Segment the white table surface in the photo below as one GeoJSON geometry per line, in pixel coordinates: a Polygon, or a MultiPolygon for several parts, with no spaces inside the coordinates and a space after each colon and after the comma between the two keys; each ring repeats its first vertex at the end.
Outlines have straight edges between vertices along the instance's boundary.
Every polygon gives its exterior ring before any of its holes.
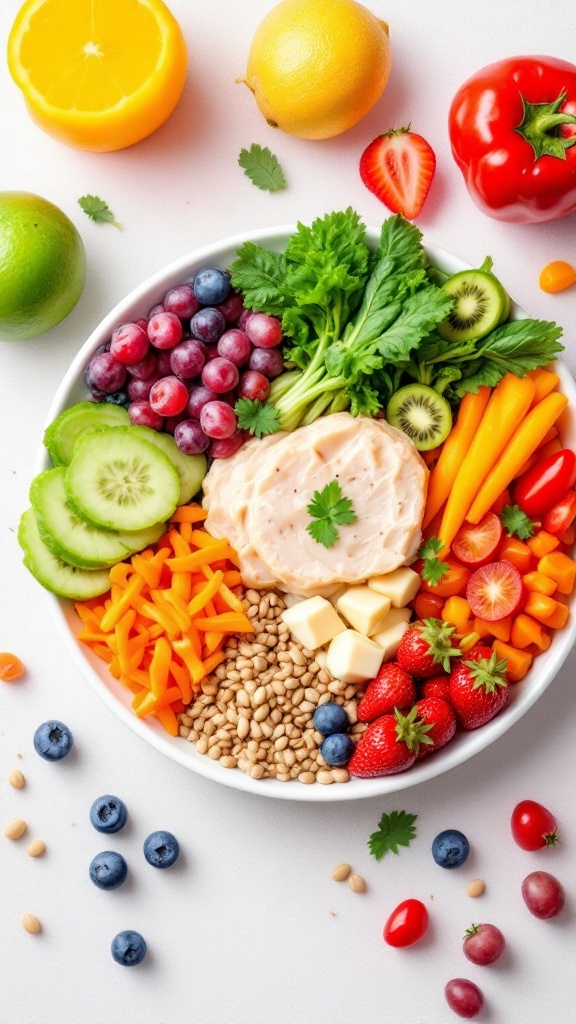
{"type": "MultiPolygon", "coordinates": [[[[373,225],[382,221],[386,211],[360,182],[357,167],[362,148],[378,133],[409,121],[434,146],[439,168],[419,224],[430,240],[479,265],[488,252],[510,293],[535,316],[559,320],[567,329],[567,362],[576,371],[573,349],[576,291],[548,297],[537,289],[538,270],[552,258],[576,259],[575,217],[537,227],[504,226],[483,216],[471,202],[449,151],[446,124],[448,105],[457,87],[480,66],[513,53],[542,52],[573,60],[576,13],[572,0],[487,0],[475,5],[446,0],[372,0],[371,8],[389,23],[396,61],[384,99],[362,124],[338,139],[313,144],[274,132],[264,123],[248,90],[233,81],[243,70],[250,39],[271,0],[213,0],[208,4],[170,0],[189,42],[190,72],[184,96],[172,119],[152,137],[130,150],[101,156],[65,148],[35,128],[0,58],[0,188],[37,192],[59,205],[79,226],[88,252],[88,286],[70,318],[40,341],[0,345],[0,533],[2,558],[0,648],[16,651],[29,667],[26,679],[16,686],[0,685],[0,804],[3,821],[21,815],[48,847],[42,860],[27,858],[24,844],[0,839],[0,1021],[4,1024],[304,1024],[442,1024],[455,1019],[444,1002],[443,986],[450,977],[466,976],[480,984],[488,1004],[480,1020],[494,1024],[568,1024],[576,1019],[573,961],[575,892],[574,741],[573,655],[536,707],[499,742],[456,771],[392,798],[323,807],[250,797],[203,780],[156,754],[120,724],[79,675],[54,632],[42,591],[22,567],[15,535],[50,399],[75,352],[104,314],[134,286],[168,262],[197,246],[249,228],[304,220],[351,204],[373,225]],[[513,806],[526,796],[546,803],[561,819],[563,843],[550,853],[527,854],[512,844],[508,822],[513,806]],[[408,896],[421,897],[430,908],[431,927],[425,942],[407,951],[393,951],[382,942],[382,923],[396,904],[408,896]],[[377,865],[365,845],[382,812],[395,808],[418,812],[418,837],[410,849],[377,865]],[[556,922],[539,922],[527,913],[519,893],[524,875],[543,866],[566,883],[569,907],[556,922]],[[235,165],[239,149],[255,141],[272,146],[285,169],[290,188],[276,196],[257,191],[235,165]],[[483,969],[467,963],[459,947],[464,930],[473,921],[492,921],[504,931],[510,949],[501,965],[483,969]],[[32,732],[47,717],[62,718],[75,733],[76,755],[58,766],[41,761],[32,750],[32,732]],[[126,854],[131,878],[117,893],[100,892],[88,881],[87,866],[95,853],[110,846],[126,854]],[[88,823],[91,800],[106,791],[120,795],[128,805],[131,823],[119,837],[100,837],[88,823]],[[462,829],[471,840],[471,858],[460,871],[444,872],[433,863],[429,847],[435,834],[448,826],[462,829]],[[140,851],[147,832],[163,826],[178,834],[183,852],[179,865],[169,873],[152,870],[140,851]],[[142,968],[125,970],[110,959],[109,941],[122,928],[138,928],[149,942],[149,956],[142,968]],[[125,229],[92,224],[75,202],[86,191],[104,196],[125,229]],[[344,859],[367,878],[367,892],[359,896],[331,880],[331,868],[344,859]],[[468,882],[479,875],[488,883],[485,897],[475,902],[465,895],[468,882]],[[37,913],[45,930],[32,937],[20,926],[23,912],[37,913]],[[18,765],[27,777],[24,791],[10,789],[6,775],[18,765]]],[[[1,51],[20,0],[1,0],[1,51]]]]}

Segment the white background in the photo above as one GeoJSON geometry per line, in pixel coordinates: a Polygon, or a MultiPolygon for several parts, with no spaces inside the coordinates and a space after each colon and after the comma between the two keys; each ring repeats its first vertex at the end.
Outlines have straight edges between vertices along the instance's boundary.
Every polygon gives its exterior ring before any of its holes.
{"type": "MultiPolygon", "coordinates": [[[[388,22],[396,62],[385,97],[364,122],[341,138],[312,144],[269,130],[246,88],[233,82],[243,72],[250,39],[271,0],[170,0],[188,41],[191,68],[184,96],[172,119],[151,138],[127,151],[97,156],[63,147],[36,128],[0,60],[0,188],[37,192],[60,206],[77,223],[87,246],[89,283],[69,319],[41,341],[0,346],[0,551],[0,648],[16,651],[28,665],[27,679],[12,687],[0,684],[0,822],[21,815],[49,849],[40,861],[26,857],[25,844],[0,839],[0,1024],[334,1024],[444,1024],[454,1018],[442,999],[448,978],[466,976],[481,985],[488,1003],[481,1020],[493,1024],[566,1024],[576,1019],[573,961],[575,845],[573,656],[535,708],[498,743],[452,773],[386,801],[380,799],[322,807],[250,797],[205,781],[160,757],[118,722],[78,674],[55,636],[41,590],[22,568],[15,535],[50,399],[75,352],[106,312],[146,276],[193,248],[244,229],[303,220],[351,204],[372,224],[379,224],[386,211],[360,183],[357,166],[363,147],[378,133],[410,121],[434,146],[438,171],[419,224],[430,239],[478,266],[489,252],[507,289],[531,314],[563,322],[572,370],[576,291],[549,297],[537,290],[538,270],[552,258],[576,259],[575,217],[538,227],[501,225],[476,211],[450,155],[445,121],[451,97],[467,76],[486,63],[514,53],[542,52],[573,60],[576,19],[574,0],[483,0],[479,3],[372,0],[371,8],[388,22]],[[529,796],[554,809],[562,825],[563,845],[539,855],[523,853],[511,841],[508,822],[514,804],[529,796]],[[432,926],[424,943],[405,951],[393,951],[382,942],[382,923],[397,902],[409,896],[421,897],[430,908],[432,926]],[[519,895],[523,876],[541,866],[561,877],[568,891],[568,909],[556,922],[539,922],[528,914],[519,895]],[[377,865],[365,843],[383,811],[401,807],[418,814],[418,837],[410,849],[377,865]],[[255,141],[273,147],[285,170],[290,188],[276,196],[256,191],[236,165],[239,149],[255,141]],[[505,932],[509,951],[499,966],[481,969],[466,962],[460,948],[462,933],[472,920],[494,922],[505,932]],[[32,734],[38,723],[53,715],[69,724],[76,738],[76,754],[61,765],[44,763],[33,753],[32,734]],[[131,823],[119,837],[100,837],[87,822],[91,800],[106,791],[120,795],[128,805],[131,823]],[[95,853],[110,846],[126,854],[130,879],[117,893],[100,892],[87,879],[88,864],[95,853]],[[450,826],[467,833],[473,852],[462,870],[446,873],[433,863],[429,848],[435,833],[450,826]],[[140,851],[147,832],[164,826],[175,831],[184,852],[176,869],[162,873],[147,866],[140,851]],[[118,929],[140,929],[150,945],[143,967],[128,971],[112,962],[108,945],[118,929]],[[103,196],[125,228],[90,223],[75,201],[88,191],[103,196]],[[330,880],[331,868],[346,859],[368,880],[364,896],[330,880]],[[37,938],[22,931],[22,913],[37,913],[45,929],[37,938]],[[11,790],[5,777],[17,765],[28,778],[24,791],[11,790]],[[486,879],[486,895],[473,902],[465,888],[476,875],[486,879]]],[[[1,0],[0,51],[4,46],[19,0],[1,0]]]]}

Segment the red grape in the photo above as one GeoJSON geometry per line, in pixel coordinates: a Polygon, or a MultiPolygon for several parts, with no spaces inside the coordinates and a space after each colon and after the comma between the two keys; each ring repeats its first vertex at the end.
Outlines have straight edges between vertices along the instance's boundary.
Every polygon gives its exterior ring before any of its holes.
{"type": "Polygon", "coordinates": [[[184,420],[187,419],[187,414],[185,410],[184,412],[176,416],[168,417],[164,420],[164,432],[169,434],[174,435],[176,427],[184,420]]]}
{"type": "Polygon", "coordinates": [[[178,447],[184,454],[193,455],[199,454],[207,450],[210,440],[203,431],[199,422],[191,419],[187,419],[180,422],[176,427],[174,433],[174,438],[178,447]]]}
{"type": "Polygon", "coordinates": [[[207,403],[213,401],[219,397],[207,387],[198,386],[191,389],[187,406],[187,411],[190,417],[199,420],[202,409],[207,403]]]}
{"type": "Polygon", "coordinates": [[[156,348],[162,350],[166,350],[174,348],[182,338],[183,331],[181,322],[175,314],[163,310],[148,321],[148,336],[151,344],[156,348]]]}
{"type": "Polygon", "coordinates": [[[247,334],[251,342],[258,348],[274,348],[282,342],[282,331],[280,321],[276,318],[263,313],[254,313],[250,318],[245,328],[247,334]]]}
{"type": "Polygon", "coordinates": [[[237,385],[239,378],[238,368],[228,359],[217,357],[207,363],[202,372],[202,384],[218,394],[222,394],[232,389],[237,385]]]}
{"type": "Polygon", "coordinates": [[[565,900],[564,889],[556,877],[544,871],[535,871],[528,875],[523,881],[521,890],[524,901],[529,911],[538,918],[544,920],[554,917],[560,913],[563,908],[565,900]]]}
{"type": "Polygon", "coordinates": [[[246,324],[253,314],[253,311],[248,309],[244,308],[237,321],[239,329],[246,331],[246,324]]]}
{"type": "Polygon", "coordinates": [[[101,352],[93,357],[90,362],[86,374],[87,387],[91,390],[95,388],[108,394],[115,392],[123,387],[126,377],[126,367],[117,360],[111,352],[101,352]]]}
{"type": "Polygon", "coordinates": [[[254,370],[262,374],[270,380],[274,379],[282,373],[284,368],[282,353],[277,349],[272,349],[254,348],[251,354],[248,365],[250,370],[254,370]]]}
{"type": "Polygon", "coordinates": [[[466,979],[458,978],[448,982],[445,987],[445,994],[446,1000],[450,1008],[459,1016],[465,1018],[471,1018],[477,1016],[483,1008],[484,1002],[483,996],[479,988],[472,982],[466,979]]]}
{"type": "Polygon", "coordinates": [[[207,362],[219,357],[220,353],[219,353],[217,345],[205,345],[204,347],[206,350],[206,360],[207,362]]]}
{"type": "Polygon", "coordinates": [[[238,329],[230,329],[223,334],[220,338],[217,345],[217,351],[219,355],[230,360],[239,368],[248,362],[252,348],[251,344],[246,334],[242,331],[238,329]]]}
{"type": "Polygon", "coordinates": [[[241,375],[238,387],[238,397],[253,400],[266,401],[270,392],[270,384],[267,378],[262,374],[253,370],[248,370],[241,375]]]}
{"type": "Polygon", "coordinates": [[[145,357],[140,362],[133,364],[128,367],[128,371],[131,376],[141,380],[146,380],[152,377],[157,370],[157,363],[156,358],[153,352],[149,351],[145,357]]]}
{"type": "Polygon", "coordinates": [[[226,403],[218,400],[209,402],[204,406],[200,414],[200,425],[205,434],[210,438],[219,439],[228,439],[234,434],[237,428],[237,419],[233,409],[226,403]]]}
{"type": "Polygon", "coordinates": [[[213,459],[228,458],[235,454],[245,441],[246,437],[245,432],[241,430],[237,430],[230,438],[226,439],[212,441],[209,448],[208,453],[213,459]]]}
{"type": "Polygon", "coordinates": [[[242,294],[236,293],[232,293],[226,300],[217,307],[224,317],[227,322],[236,322],[244,310],[242,294]]]}
{"type": "Polygon", "coordinates": [[[158,431],[162,430],[163,422],[163,418],[153,410],[149,402],[145,400],[132,402],[128,410],[131,424],[145,426],[158,431]]]}
{"type": "Polygon", "coordinates": [[[170,352],[170,366],[172,373],[182,378],[191,379],[199,376],[204,366],[206,360],[205,351],[205,347],[200,342],[191,339],[182,342],[170,352]]]}
{"type": "Polygon", "coordinates": [[[130,322],[117,326],[112,335],[110,350],[117,360],[125,365],[139,363],[146,355],[149,349],[149,342],[146,331],[139,325],[130,322]]]}
{"type": "Polygon", "coordinates": [[[472,925],[467,931],[463,943],[463,951],[468,960],[477,965],[490,965],[500,960],[505,950],[505,940],[501,931],[493,925],[489,924],[472,925]]]}
{"type": "Polygon", "coordinates": [[[182,284],[174,287],[169,290],[164,297],[162,305],[164,311],[172,313],[182,319],[190,319],[201,307],[201,305],[195,296],[192,287],[188,284],[182,284]]]}
{"type": "Polygon", "coordinates": [[[134,321],[134,322],[137,326],[141,327],[146,333],[147,331],[147,319],[145,318],[139,318],[134,321]]]}
{"type": "Polygon", "coordinates": [[[128,381],[127,390],[128,395],[132,402],[136,402],[142,400],[148,400],[152,385],[160,378],[156,372],[150,378],[143,380],[136,378],[132,378],[128,381]]]}
{"type": "Polygon", "coordinates": [[[171,362],[171,351],[159,351],[158,354],[157,361],[158,371],[161,377],[172,375],[171,362]]]}
{"type": "Polygon", "coordinates": [[[148,322],[155,316],[164,311],[164,308],[161,302],[151,308],[148,314],[148,322]]]}
{"type": "Polygon", "coordinates": [[[184,383],[174,376],[162,377],[152,385],[149,399],[152,410],[162,416],[175,416],[185,410],[189,397],[188,391],[184,383]]]}
{"type": "Polygon", "coordinates": [[[220,311],[213,307],[207,307],[199,310],[192,318],[190,322],[190,330],[192,335],[202,341],[208,344],[215,343],[225,330],[225,321],[224,317],[220,311]]]}

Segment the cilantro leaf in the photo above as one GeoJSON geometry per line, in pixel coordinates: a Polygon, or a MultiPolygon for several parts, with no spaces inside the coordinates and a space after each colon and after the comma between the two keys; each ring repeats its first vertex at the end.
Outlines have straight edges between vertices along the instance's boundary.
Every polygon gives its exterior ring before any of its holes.
{"type": "Polygon", "coordinates": [[[343,496],[338,480],[333,480],[320,491],[314,491],[311,502],[307,506],[307,510],[312,519],[306,528],[314,540],[327,548],[332,546],[338,538],[337,525],[348,525],[357,519],[357,515],[353,509],[351,500],[343,496]]]}
{"type": "Polygon", "coordinates": [[[77,200],[83,211],[93,220],[98,223],[109,223],[121,229],[123,225],[116,221],[112,212],[105,201],[96,196],[88,194],[77,200]]]}
{"type": "Polygon", "coordinates": [[[245,174],[259,189],[271,192],[276,192],[286,188],[286,181],[281,167],[277,159],[267,147],[262,147],[255,143],[248,149],[242,148],[238,160],[239,165],[243,168],[245,174]]]}
{"type": "Polygon", "coordinates": [[[424,563],[421,573],[421,578],[425,581],[433,585],[438,584],[449,569],[448,563],[442,561],[436,557],[437,553],[442,550],[444,545],[440,539],[433,536],[424,542],[417,553],[417,556],[423,559],[424,563]]]}
{"type": "Polygon", "coordinates": [[[533,536],[534,532],[535,524],[521,509],[518,505],[505,505],[502,510],[499,517],[509,537],[515,535],[521,540],[526,540],[533,536]]]}
{"type": "Polygon", "coordinates": [[[438,538],[434,536],[430,536],[421,546],[417,553],[417,557],[425,559],[435,556],[442,549],[443,545],[442,541],[438,538]]]}
{"type": "Polygon", "coordinates": [[[417,834],[414,825],[418,815],[407,813],[403,811],[393,811],[389,814],[383,813],[378,825],[378,830],[371,834],[368,843],[371,855],[378,861],[382,860],[386,853],[391,852],[398,855],[398,846],[408,847],[417,834]]]}
{"type": "Polygon", "coordinates": [[[279,430],[279,420],[278,411],[271,404],[243,398],[237,401],[234,408],[240,429],[247,429],[251,434],[259,439],[265,435],[271,434],[279,430]]]}

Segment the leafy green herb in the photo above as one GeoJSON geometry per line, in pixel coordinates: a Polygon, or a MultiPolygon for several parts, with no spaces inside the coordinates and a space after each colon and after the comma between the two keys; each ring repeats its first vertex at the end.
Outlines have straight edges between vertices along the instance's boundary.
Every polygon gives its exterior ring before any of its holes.
{"type": "Polygon", "coordinates": [[[279,429],[278,416],[278,411],[272,406],[257,400],[250,400],[244,397],[236,402],[234,409],[238,419],[238,426],[242,429],[246,429],[253,435],[260,439],[264,435],[272,434],[279,429]]]}
{"type": "Polygon", "coordinates": [[[371,834],[368,843],[369,848],[371,853],[377,861],[382,860],[386,853],[391,852],[398,855],[398,846],[408,847],[417,834],[414,824],[417,818],[417,814],[410,814],[403,811],[393,811],[389,814],[384,813],[379,821],[378,830],[371,834]]]}
{"type": "Polygon", "coordinates": [[[286,181],[281,167],[277,159],[267,147],[262,147],[255,143],[248,149],[241,149],[238,162],[246,175],[259,189],[271,192],[276,192],[286,188],[286,181]]]}
{"type": "Polygon", "coordinates": [[[352,507],[352,501],[342,495],[340,485],[337,480],[333,480],[320,491],[314,491],[312,500],[307,506],[307,511],[313,519],[306,527],[313,539],[327,548],[331,547],[338,538],[337,525],[347,525],[356,520],[357,516],[352,507]]]}
{"type": "Polygon", "coordinates": [[[502,510],[499,517],[509,537],[515,535],[522,540],[526,540],[533,536],[534,532],[535,524],[521,509],[518,505],[505,505],[502,510]]]}
{"type": "Polygon", "coordinates": [[[98,223],[109,223],[121,229],[123,225],[116,221],[112,212],[105,201],[96,196],[88,194],[79,199],[78,202],[84,212],[93,220],[98,223]]]}
{"type": "Polygon", "coordinates": [[[427,539],[416,554],[425,561],[421,572],[421,576],[423,580],[433,585],[439,583],[450,567],[435,556],[441,551],[444,545],[440,539],[434,536],[427,539]]]}

